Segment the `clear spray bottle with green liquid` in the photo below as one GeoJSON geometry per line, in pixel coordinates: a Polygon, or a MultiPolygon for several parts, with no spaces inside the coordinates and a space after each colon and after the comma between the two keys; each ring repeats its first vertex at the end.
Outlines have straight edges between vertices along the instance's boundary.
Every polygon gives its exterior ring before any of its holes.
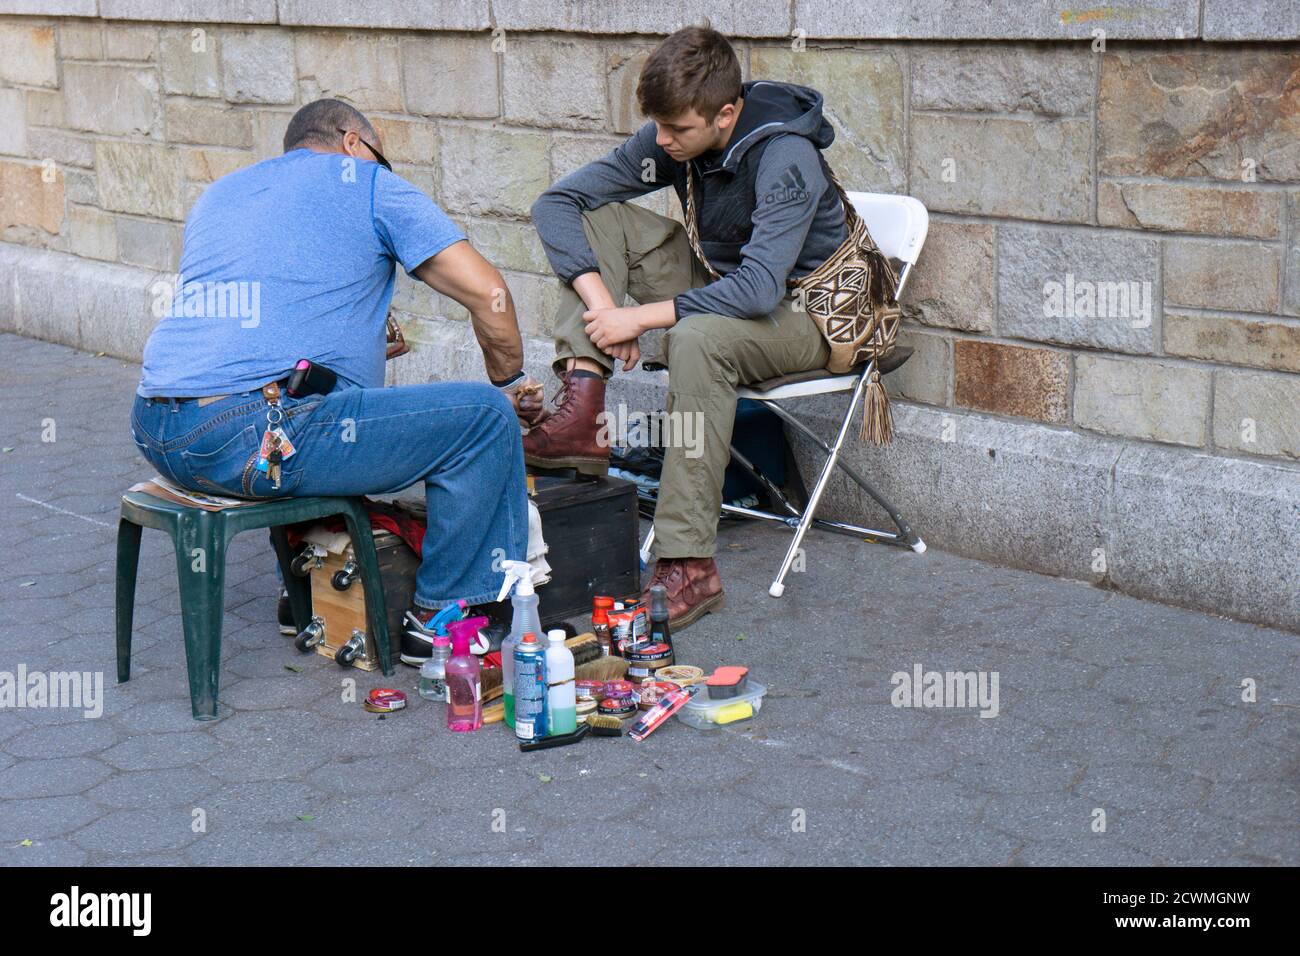
{"type": "Polygon", "coordinates": [[[504,718],[507,725],[513,729],[515,725],[514,676],[514,649],[523,634],[530,632],[539,636],[543,634],[538,611],[538,598],[534,590],[535,579],[543,575],[527,562],[507,560],[502,562],[506,578],[497,600],[502,601],[512,591],[513,618],[509,634],[502,644],[501,653],[504,699],[504,718]]]}

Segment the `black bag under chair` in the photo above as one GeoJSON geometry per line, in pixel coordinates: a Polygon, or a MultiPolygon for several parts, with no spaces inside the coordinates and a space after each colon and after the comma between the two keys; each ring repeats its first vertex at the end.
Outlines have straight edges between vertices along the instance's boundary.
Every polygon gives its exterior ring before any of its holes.
{"type": "MultiPolygon", "coordinates": [[[[796,502],[803,503],[807,495],[780,418],[761,403],[746,399],[739,399],[731,438],[733,456],[726,469],[722,497],[727,505],[737,507],[777,507],[780,499],[773,493],[773,487],[796,502]],[[767,485],[754,474],[756,470],[768,481],[767,485]]],[[[637,483],[641,515],[652,519],[657,499],[657,488],[664,460],[664,448],[646,444],[635,447],[614,446],[611,450],[610,468],[637,483]]],[[[742,517],[723,510],[722,519],[742,517]]]]}

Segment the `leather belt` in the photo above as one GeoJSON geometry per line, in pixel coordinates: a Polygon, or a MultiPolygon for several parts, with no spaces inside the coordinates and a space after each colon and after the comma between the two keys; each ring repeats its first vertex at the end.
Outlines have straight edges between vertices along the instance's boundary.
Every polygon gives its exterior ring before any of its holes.
{"type": "MultiPolygon", "coordinates": [[[[176,404],[191,402],[196,402],[199,407],[204,407],[230,397],[236,392],[223,395],[200,397],[157,397],[152,400],[176,404]]],[[[288,379],[268,383],[260,389],[254,389],[249,391],[260,391],[269,404],[280,399],[281,391],[288,379]]]]}

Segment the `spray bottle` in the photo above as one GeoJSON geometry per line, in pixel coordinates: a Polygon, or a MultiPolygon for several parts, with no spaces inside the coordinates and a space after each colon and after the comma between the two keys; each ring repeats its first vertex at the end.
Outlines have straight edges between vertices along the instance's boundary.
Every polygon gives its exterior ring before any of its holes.
{"type": "Polygon", "coordinates": [[[534,591],[534,578],[541,575],[526,561],[507,560],[502,562],[506,579],[496,600],[501,601],[514,589],[512,622],[509,634],[502,644],[501,655],[504,698],[504,718],[507,725],[514,729],[515,723],[514,667],[514,649],[526,631],[540,636],[542,632],[538,610],[538,598],[534,591]]]}
{"type": "Polygon", "coordinates": [[[577,730],[576,709],[575,663],[573,653],[565,646],[566,632],[555,628],[548,633],[548,645],[546,650],[547,690],[547,727],[549,736],[569,734],[577,730]]]}
{"type": "Polygon", "coordinates": [[[538,740],[548,735],[547,706],[547,662],[545,649],[534,632],[526,631],[514,648],[515,718],[514,730],[518,739],[524,742],[538,740]]]}
{"type": "Polygon", "coordinates": [[[445,665],[445,679],[448,697],[447,718],[448,729],[455,732],[467,732],[479,729],[482,725],[482,702],[480,662],[470,651],[470,641],[480,628],[488,623],[488,617],[480,616],[453,622],[449,626],[452,636],[452,656],[445,665]]]}

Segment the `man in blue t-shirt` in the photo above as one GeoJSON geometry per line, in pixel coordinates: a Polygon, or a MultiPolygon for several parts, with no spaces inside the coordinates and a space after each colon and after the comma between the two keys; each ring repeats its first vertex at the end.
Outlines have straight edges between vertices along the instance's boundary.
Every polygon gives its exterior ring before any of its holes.
{"type": "Polygon", "coordinates": [[[339,100],[324,99],[300,108],[285,131],[284,154],[225,176],[205,190],[187,217],[178,279],[154,304],[160,319],[147,342],[132,418],[132,436],[145,458],[171,482],[197,491],[247,498],[392,493],[423,480],[429,520],[402,659],[417,665],[432,645],[424,626],[435,611],[462,598],[472,605],[493,602],[501,584],[500,559],[526,559],[528,516],[519,422],[536,422],[542,401],[523,370],[523,350],[513,302],[501,274],[471,246],[462,232],[431,199],[391,170],[377,132],[363,114],[339,100]],[[492,383],[449,382],[384,388],[387,318],[398,263],[415,278],[466,307],[492,383]],[[324,394],[289,396],[284,386],[301,359],[333,372],[337,382],[324,394]],[[268,432],[281,442],[274,456],[268,432]]]}

